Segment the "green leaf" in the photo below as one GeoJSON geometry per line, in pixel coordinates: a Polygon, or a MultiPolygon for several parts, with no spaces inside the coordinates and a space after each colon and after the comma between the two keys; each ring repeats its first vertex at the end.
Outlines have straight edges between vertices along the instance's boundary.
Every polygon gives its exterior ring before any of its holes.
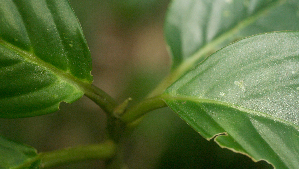
{"type": "MultiPolygon", "coordinates": [[[[25,164],[27,162],[37,157],[37,153],[35,149],[26,145],[16,143],[8,140],[0,136],[0,169],[14,168],[25,164]]],[[[25,166],[22,168],[35,169],[33,168],[38,168],[40,162],[37,160],[38,161],[28,164],[30,166],[25,166]]]]}
{"type": "Polygon", "coordinates": [[[64,101],[70,103],[82,97],[83,93],[82,86],[92,83],[91,68],[91,57],[84,37],[80,26],[69,4],[66,0],[56,0],[52,1],[46,0],[21,0],[17,1],[7,0],[1,2],[0,11],[0,108],[0,117],[11,118],[33,116],[40,115],[53,112],[57,110],[60,102],[64,101]]]}
{"type": "Polygon", "coordinates": [[[174,0],[169,8],[165,24],[165,34],[166,40],[170,48],[173,63],[172,68],[173,70],[186,61],[182,74],[191,68],[197,63],[201,61],[209,54],[217,50],[232,41],[247,36],[271,31],[290,30],[298,30],[299,23],[298,10],[298,2],[292,1],[287,1],[287,3],[280,5],[286,1],[284,0],[257,0],[253,1],[245,0],[174,0]]]}
{"type": "Polygon", "coordinates": [[[299,32],[278,32],[255,36],[240,41],[218,51],[181,78],[166,90],[163,97],[167,104],[172,109],[183,119],[205,138],[210,139],[216,137],[215,141],[222,147],[226,147],[235,151],[246,154],[257,160],[265,160],[272,164],[277,168],[298,168],[299,164],[299,115],[298,111],[299,107],[299,32]]]}
{"type": "Polygon", "coordinates": [[[265,15],[257,20],[257,21],[248,26],[239,32],[236,36],[237,39],[247,36],[249,36],[266,32],[277,31],[294,30],[298,31],[299,29],[299,14],[298,16],[299,1],[287,0],[285,1],[287,2],[278,7],[274,8],[265,15]]]}

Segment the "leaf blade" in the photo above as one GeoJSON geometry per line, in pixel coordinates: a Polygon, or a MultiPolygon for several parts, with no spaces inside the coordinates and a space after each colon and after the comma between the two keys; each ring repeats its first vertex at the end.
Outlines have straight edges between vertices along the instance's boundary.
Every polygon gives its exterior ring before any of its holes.
{"type": "Polygon", "coordinates": [[[255,161],[264,160],[271,164],[277,168],[296,168],[298,165],[298,144],[295,143],[299,141],[298,136],[298,128],[278,121],[270,120],[268,118],[258,115],[245,115],[246,112],[233,108],[229,109],[229,107],[214,104],[212,107],[210,103],[201,103],[199,106],[197,102],[176,99],[172,101],[167,101],[168,105],[176,112],[179,112],[180,117],[184,120],[205,138],[209,140],[215,138],[215,140],[221,147],[226,148],[239,153],[244,154],[250,157],[255,161]],[[190,117],[192,109],[200,114],[196,117],[190,117]],[[266,121],[267,127],[260,127],[266,124],[261,122],[266,121]],[[177,105],[185,105],[184,109],[177,105]],[[202,111],[198,111],[198,107],[202,107],[202,111]],[[198,119],[197,123],[193,122],[198,119]],[[197,108],[193,106],[197,104],[197,108]],[[182,112],[189,112],[185,114],[182,112]],[[185,108],[189,106],[189,109],[185,108]],[[230,113],[230,116],[226,115],[230,113]]]}
{"type": "MultiPolygon", "coordinates": [[[[37,151],[33,148],[29,146],[21,144],[16,143],[8,140],[0,136],[0,168],[4,168],[2,169],[9,168],[14,168],[24,164],[28,161],[33,159],[37,157],[37,151]]],[[[40,162],[38,160],[35,162],[30,163],[30,166],[26,166],[26,168],[39,168],[39,164],[40,162]]]]}
{"type": "Polygon", "coordinates": [[[173,63],[172,70],[181,69],[184,73],[193,67],[197,63],[203,60],[206,56],[233,41],[242,38],[256,34],[272,31],[293,30],[298,30],[298,17],[296,17],[296,10],[292,9],[299,3],[293,1],[275,0],[268,1],[264,0],[254,1],[245,1],[247,0],[236,1],[232,0],[224,1],[212,0],[214,1],[198,0],[189,0],[187,1],[178,0],[173,1],[168,11],[164,28],[166,41],[169,46],[173,63]],[[188,67],[183,69],[183,67],[188,67]]]}
{"type": "Polygon", "coordinates": [[[218,135],[217,134],[226,132],[229,136],[220,136],[216,137],[216,141],[221,145],[249,155],[257,160],[265,159],[274,165],[278,168],[295,168],[298,164],[298,160],[295,160],[299,151],[297,143],[299,139],[298,127],[298,111],[299,83],[298,77],[299,63],[298,41],[299,37],[299,32],[280,32],[256,36],[242,40],[218,51],[180,79],[167,89],[164,96],[166,103],[197,131],[201,133],[205,138],[210,139],[218,135]],[[259,152],[261,147],[272,149],[273,154],[266,154],[272,151],[259,152]],[[279,147],[275,141],[274,135],[279,136],[281,145],[279,147]],[[282,138],[281,133],[289,133],[288,137],[282,138]],[[251,131],[256,136],[249,137],[251,131]],[[259,142],[254,139],[261,138],[259,142]],[[232,141],[236,141],[235,145],[232,141]],[[272,133],[272,135],[266,133],[272,133]]]}
{"type": "Polygon", "coordinates": [[[49,113],[58,110],[59,104],[62,101],[70,103],[82,97],[84,93],[82,86],[90,85],[92,81],[91,70],[91,59],[89,51],[80,26],[74,14],[67,1],[41,1],[32,0],[28,1],[4,1],[0,8],[0,19],[4,21],[0,23],[0,72],[1,76],[0,91],[1,91],[0,98],[0,117],[9,117],[7,118],[34,116],[49,113]]]}

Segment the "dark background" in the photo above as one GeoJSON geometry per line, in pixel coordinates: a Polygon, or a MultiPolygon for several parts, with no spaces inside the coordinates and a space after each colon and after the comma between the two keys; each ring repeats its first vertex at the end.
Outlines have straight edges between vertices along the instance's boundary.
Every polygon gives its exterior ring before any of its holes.
{"type": "MultiPolygon", "coordinates": [[[[133,98],[132,103],[136,103],[156,86],[169,72],[171,61],[166,49],[163,34],[163,25],[166,8],[170,0],[69,0],[81,24],[89,46],[93,60],[93,66],[94,84],[108,93],[120,103],[129,97],[133,98]]],[[[220,148],[213,140],[209,141],[204,139],[169,109],[166,108],[147,114],[138,127],[131,132],[130,137],[126,139],[126,158],[129,168],[136,169],[150,169],[155,168],[168,169],[213,168],[217,169],[234,168],[273,168],[265,162],[254,163],[251,159],[243,155],[234,153],[226,149],[220,148]]],[[[73,146],[97,143],[103,142],[106,119],[105,115],[100,108],[87,98],[84,97],[72,104],[61,104],[61,110],[52,114],[37,117],[18,119],[0,119],[0,134],[10,139],[28,144],[34,147],[40,152],[73,146]]],[[[98,160],[92,160],[58,167],[62,169],[68,168],[72,169],[77,168],[99,168],[103,167],[103,162],[98,160]]]]}

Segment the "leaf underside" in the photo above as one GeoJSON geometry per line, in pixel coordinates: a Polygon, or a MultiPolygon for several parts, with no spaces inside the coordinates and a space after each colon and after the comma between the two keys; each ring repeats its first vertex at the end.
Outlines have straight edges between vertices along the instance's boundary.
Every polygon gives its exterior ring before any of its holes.
{"type": "Polygon", "coordinates": [[[194,59],[193,65],[203,60],[207,55],[212,53],[232,41],[256,34],[273,31],[298,30],[299,25],[298,8],[299,4],[297,1],[281,0],[257,0],[253,1],[245,0],[176,0],[172,2],[167,14],[164,28],[166,41],[169,46],[173,63],[172,66],[172,70],[176,69],[180,65],[190,58],[194,59]],[[203,56],[197,53],[203,48],[207,48],[206,54],[203,56]]]}
{"type": "Polygon", "coordinates": [[[41,115],[53,112],[58,110],[60,102],[64,101],[70,103],[82,97],[83,92],[79,85],[92,83],[91,68],[91,59],[89,51],[80,26],[69,4],[66,0],[23,0],[15,1],[11,0],[1,1],[0,10],[0,110],[0,117],[14,118],[41,115]]]}
{"type": "Polygon", "coordinates": [[[183,119],[204,137],[208,139],[212,139],[216,136],[215,140],[219,145],[248,155],[256,160],[265,160],[272,164],[277,168],[297,168],[299,164],[299,115],[298,111],[299,107],[299,32],[278,32],[254,36],[240,41],[224,48],[209,57],[195,68],[181,78],[166,90],[164,94],[165,102],[183,119]],[[218,135],[222,133],[226,135],[218,135]]]}

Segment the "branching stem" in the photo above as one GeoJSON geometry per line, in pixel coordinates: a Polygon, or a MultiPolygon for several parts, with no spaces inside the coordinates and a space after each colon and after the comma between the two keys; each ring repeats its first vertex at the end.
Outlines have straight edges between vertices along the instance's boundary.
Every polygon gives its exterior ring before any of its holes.
{"type": "Polygon", "coordinates": [[[112,97],[105,92],[99,88],[93,85],[89,85],[91,86],[85,86],[83,90],[84,90],[85,95],[93,101],[103,109],[109,116],[113,116],[114,109],[116,108],[118,104],[117,103],[112,97]]]}
{"type": "Polygon", "coordinates": [[[146,99],[142,101],[136,105],[130,108],[121,116],[121,120],[126,123],[129,123],[133,122],[142,116],[146,113],[153,110],[164,107],[167,107],[166,103],[164,101],[162,96],[157,96],[155,97],[146,99]]]}

